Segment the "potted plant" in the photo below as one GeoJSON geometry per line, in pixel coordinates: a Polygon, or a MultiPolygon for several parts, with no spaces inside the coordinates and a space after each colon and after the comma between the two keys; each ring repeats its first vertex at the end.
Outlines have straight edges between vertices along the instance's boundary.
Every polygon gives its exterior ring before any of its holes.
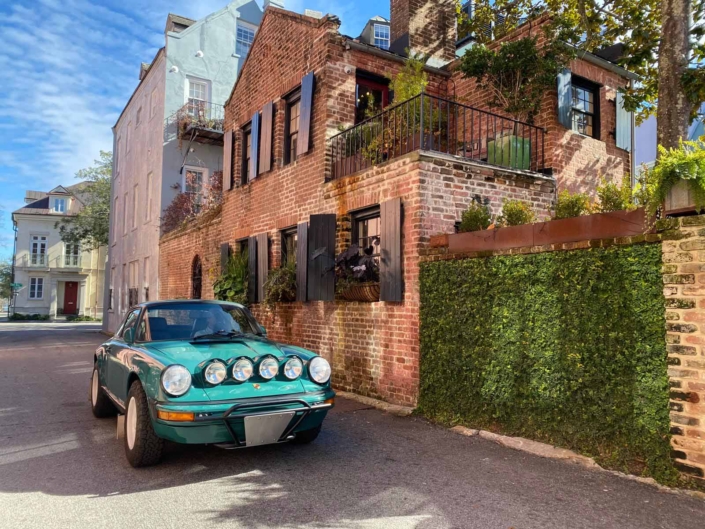
{"type": "Polygon", "coordinates": [[[264,286],[265,295],[264,300],[265,305],[270,308],[276,303],[281,302],[290,302],[295,301],[297,284],[296,281],[296,266],[294,262],[288,262],[280,267],[270,271],[264,286]]]}
{"type": "Polygon", "coordinates": [[[216,281],[213,286],[214,294],[216,299],[224,301],[230,301],[246,305],[248,301],[248,282],[249,272],[247,251],[233,255],[229,260],[226,269],[216,281]]]}
{"type": "Polygon", "coordinates": [[[362,249],[358,244],[353,244],[336,258],[335,266],[336,280],[336,291],[339,296],[348,301],[357,301],[372,302],[379,301],[380,290],[379,281],[379,264],[374,249],[379,246],[379,238],[374,238],[369,246],[362,249]]]}

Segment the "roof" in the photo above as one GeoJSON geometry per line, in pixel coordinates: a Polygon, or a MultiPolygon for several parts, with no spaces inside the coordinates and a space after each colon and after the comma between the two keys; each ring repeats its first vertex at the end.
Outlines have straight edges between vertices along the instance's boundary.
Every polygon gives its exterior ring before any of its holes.
{"type": "Polygon", "coordinates": [[[86,201],[86,190],[92,183],[85,181],[71,186],[58,186],[41,198],[18,209],[13,212],[13,217],[15,214],[32,215],[54,215],[50,207],[50,196],[61,195],[74,197],[76,200],[70,207],[68,214],[73,215],[77,214],[86,201]]]}
{"type": "Polygon", "coordinates": [[[189,27],[197,21],[195,20],[175,14],[169,13],[167,17],[165,28],[165,33],[172,31],[175,32],[180,32],[189,27]]]}
{"type": "Polygon", "coordinates": [[[600,50],[593,52],[594,55],[615,64],[618,64],[619,60],[623,57],[626,50],[626,46],[621,43],[617,43],[610,46],[604,48],[600,50]]]}

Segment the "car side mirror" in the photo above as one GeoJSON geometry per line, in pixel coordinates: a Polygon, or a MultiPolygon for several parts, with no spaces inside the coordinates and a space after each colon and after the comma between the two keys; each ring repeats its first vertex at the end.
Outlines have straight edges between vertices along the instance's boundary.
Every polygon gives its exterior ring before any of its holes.
{"type": "Polygon", "coordinates": [[[125,330],[123,334],[123,340],[127,343],[132,343],[134,340],[134,329],[130,328],[130,329],[125,330]]]}
{"type": "Polygon", "coordinates": [[[262,336],[266,337],[267,335],[267,331],[265,327],[261,325],[260,326],[262,336]]]}

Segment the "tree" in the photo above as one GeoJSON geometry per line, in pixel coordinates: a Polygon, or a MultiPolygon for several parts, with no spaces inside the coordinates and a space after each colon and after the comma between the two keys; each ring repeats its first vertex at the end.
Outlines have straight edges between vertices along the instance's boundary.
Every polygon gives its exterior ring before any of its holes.
{"type": "Polygon", "coordinates": [[[11,286],[12,280],[12,265],[10,260],[4,260],[0,262],[0,300],[5,299],[10,299],[12,296],[12,290],[11,286]]]}
{"type": "Polygon", "coordinates": [[[640,76],[639,82],[624,89],[626,108],[637,112],[638,122],[650,115],[658,114],[658,143],[666,147],[677,147],[680,139],[686,136],[688,124],[695,116],[705,97],[705,24],[702,17],[705,12],[705,0],[473,0],[473,10],[470,18],[464,14],[457,0],[461,32],[472,32],[480,42],[486,42],[502,36],[524,22],[546,13],[551,21],[542,27],[550,41],[565,43],[574,49],[592,52],[619,42],[626,47],[619,64],[640,76]],[[490,23],[494,25],[494,32],[485,31],[490,23]]]}
{"type": "Polygon", "coordinates": [[[100,151],[100,159],[95,161],[93,166],[78,171],[75,177],[85,183],[76,193],[80,201],[85,205],[75,216],[67,217],[56,223],[63,241],[69,243],[80,243],[85,249],[95,249],[109,244],[109,223],[112,165],[112,152],[100,151]]]}

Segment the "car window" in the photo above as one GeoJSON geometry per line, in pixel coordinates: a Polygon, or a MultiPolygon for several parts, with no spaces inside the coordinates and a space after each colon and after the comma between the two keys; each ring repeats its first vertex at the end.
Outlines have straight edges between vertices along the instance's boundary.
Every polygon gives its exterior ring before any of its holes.
{"type": "Polygon", "coordinates": [[[236,305],[203,302],[205,303],[173,303],[148,307],[145,316],[148,320],[150,339],[154,341],[173,340],[186,340],[223,333],[261,334],[261,328],[250,312],[242,306],[236,305]]]}
{"type": "Polygon", "coordinates": [[[118,335],[119,338],[122,338],[127,330],[134,327],[136,323],[140,313],[140,309],[136,309],[129,313],[118,335]]]}
{"type": "Polygon", "coordinates": [[[135,341],[142,342],[146,341],[146,318],[142,318],[139,322],[137,329],[135,341]]]}

